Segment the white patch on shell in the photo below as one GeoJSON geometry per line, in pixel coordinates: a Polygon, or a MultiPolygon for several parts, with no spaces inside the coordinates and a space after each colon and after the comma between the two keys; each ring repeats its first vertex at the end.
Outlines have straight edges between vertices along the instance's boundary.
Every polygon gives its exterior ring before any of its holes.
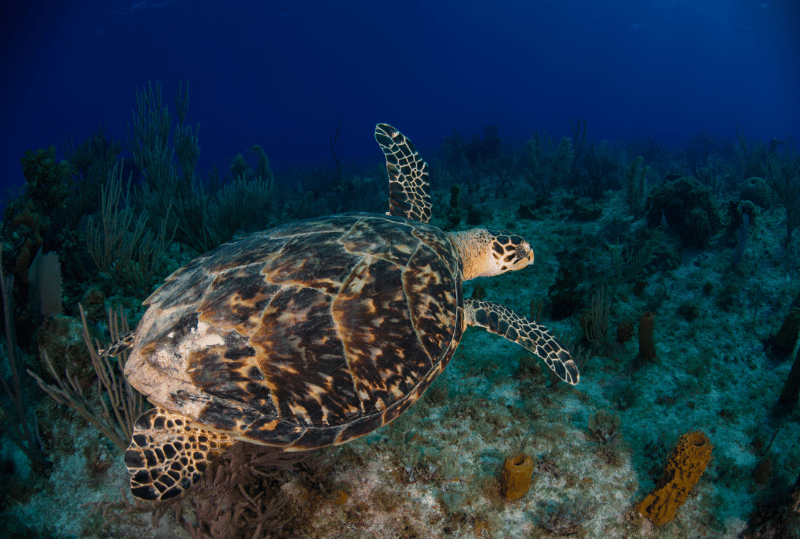
{"type": "Polygon", "coordinates": [[[209,324],[202,322],[198,322],[197,329],[192,329],[192,334],[196,333],[199,337],[195,340],[199,348],[206,348],[214,346],[223,345],[225,341],[217,334],[208,334],[208,330],[211,326],[209,324]]]}
{"type": "MultiPolygon", "coordinates": [[[[220,346],[224,345],[224,339],[216,332],[216,328],[205,322],[199,321],[196,328],[193,328],[189,334],[180,342],[177,348],[178,354],[186,367],[186,372],[191,372],[196,369],[189,369],[187,360],[193,352],[216,346],[220,346]]],[[[165,352],[172,353],[168,350],[161,349],[156,353],[160,355],[165,352]]]]}

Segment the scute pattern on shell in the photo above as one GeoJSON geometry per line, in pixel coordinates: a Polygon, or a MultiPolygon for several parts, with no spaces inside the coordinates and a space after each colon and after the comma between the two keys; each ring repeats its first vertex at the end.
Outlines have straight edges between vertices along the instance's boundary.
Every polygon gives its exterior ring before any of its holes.
{"type": "Polygon", "coordinates": [[[437,228],[396,217],[367,214],[344,214],[298,222],[231,242],[203,255],[172,275],[147,301],[151,306],[137,329],[134,351],[126,366],[126,376],[158,406],[189,417],[195,425],[231,434],[235,438],[293,449],[307,449],[346,441],[380,427],[411,406],[446,366],[462,336],[464,320],[460,262],[451,239],[437,228]]]}

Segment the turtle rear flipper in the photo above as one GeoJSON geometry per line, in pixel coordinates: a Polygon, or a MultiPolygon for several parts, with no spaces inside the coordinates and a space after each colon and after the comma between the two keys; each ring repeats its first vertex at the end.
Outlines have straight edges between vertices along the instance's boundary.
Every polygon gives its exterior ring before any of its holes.
{"type": "Polygon", "coordinates": [[[503,306],[492,302],[469,299],[465,299],[464,303],[465,311],[465,321],[469,325],[482,327],[490,332],[504,337],[509,340],[518,344],[543,359],[551,370],[564,382],[574,385],[579,382],[579,371],[566,347],[555,338],[546,327],[535,323],[503,306]]]}
{"type": "Polygon", "coordinates": [[[130,481],[132,495],[142,499],[152,501],[166,500],[179,495],[199,480],[210,462],[234,443],[231,437],[225,434],[191,427],[189,418],[183,415],[171,413],[161,408],[153,408],[140,416],[136,421],[131,443],[123,457],[131,475],[130,481]]]}

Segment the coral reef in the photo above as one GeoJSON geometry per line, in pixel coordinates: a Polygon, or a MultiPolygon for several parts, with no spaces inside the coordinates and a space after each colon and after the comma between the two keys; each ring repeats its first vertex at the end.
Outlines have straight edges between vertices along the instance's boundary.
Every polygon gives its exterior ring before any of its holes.
{"type": "Polygon", "coordinates": [[[749,201],[763,208],[769,208],[773,197],[774,197],[766,180],[758,177],[749,177],[742,185],[740,196],[740,201],[749,201]]]}
{"type": "MultiPolygon", "coordinates": [[[[384,537],[413,538],[619,537],[665,539],[688,534],[718,538],[799,536],[798,514],[786,503],[800,463],[798,408],[800,357],[795,357],[797,322],[797,234],[785,241],[800,210],[781,202],[797,192],[791,144],[754,162],[765,180],[748,176],[732,154],[705,140],[698,155],[607,143],[591,148],[583,127],[559,142],[541,131],[525,146],[497,142],[496,130],[473,142],[455,140],[431,166],[435,226],[462,230],[475,221],[534,239],[537,264],[498,280],[468,282],[463,292],[527,310],[535,321],[552,327],[571,347],[583,370],[580,386],[548,385],[548,372],[533,355],[507,347],[481,332],[467,331],[453,361],[419,401],[395,421],[369,435],[326,452],[327,462],[277,460],[261,447],[241,445],[219,460],[197,488],[168,506],[132,506],[119,498],[129,483],[122,456],[130,436],[122,426],[139,413],[125,406],[142,396],[126,391],[118,359],[96,365],[97,350],[114,340],[105,307],[113,307],[134,323],[152,286],[207,246],[177,234],[158,258],[166,263],[137,291],[111,277],[126,266],[112,256],[106,273],[99,271],[87,248],[87,218],[66,227],[61,211],[91,216],[96,230],[102,214],[101,188],[107,189],[120,149],[100,134],[64,153],[78,173],[71,176],[45,149],[27,154],[30,185],[10,197],[2,251],[15,276],[0,361],[6,382],[13,383],[12,366],[19,370],[19,391],[0,394],[3,404],[18,401],[22,414],[7,406],[2,412],[0,536],[102,539],[264,537],[287,539],[384,537]],[[62,267],[64,316],[48,317],[30,312],[24,274],[35,251],[56,251],[62,267]],[[28,424],[29,457],[10,442],[17,424],[28,424]],[[528,473],[520,487],[502,477],[504,460],[528,473]],[[695,432],[671,454],[670,438],[687,432],[687,423],[714,439],[713,455],[709,438],[695,432]],[[28,378],[25,368],[42,379],[47,396],[28,378]],[[715,226],[716,205],[725,209],[724,228],[715,226]],[[595,316],[601,289],[610,308],[595,316]],[[85,305],[86,329],[80,323],[78,303],[85,305]],[[63,195],[56,177],[73,186],[63,195]],[[652,332],[658,316],[658,344],[652,332]],[[730,265],[740,248],[740,264],[730,265]],[[38,190],[50,181],[55,190],[38,190]],[[602,179],[592,188],[589,176],[602,179]]],[[[199,223],[211,208],[193,204],[201,190],[212,202],[229,193],[234,211],[246,185],[230,185],[231,173],[262,185],[267,205],[243,223],[223,211],[226,232],[189,230],[223,237],[344,209],[385,213],[387,185],[383,163],[292,169],[271,173],[265,151],[255,147],[201,179],[196,130],[180,119],[171,139],[138,150],[146,160],[173,150],[181,155],[142,171],[127,163],[115,172],[118,183],[133,174],[130,205],[123,186],[117,216],[132,216],[130,227],[117,229],[120,239],[132,238],[142,211],[135,202],[137,186],[163,163],[171,191],[144,226],[156,233],[174,197],[199,223]]]]}
{"type": "Polygon", "coordinates": [[[662,221],[666,221],[670,231],[675,231],[684,247],[695,248],[704,248],[708,246],[712,237],[722,226],[717,203],[710,190],[693,177],[681,177],[673,181],[666,181],[652,192],[645,209],[648,226],[654,228],[662,225],[662,221]]]}
{"type": "Polygon", "coordinates": [[[12,232],[4,238],[10,245],[14,274],[24,283],[28,283],[28,270],[35,255],[44,242],[44,237],[51,227],[51,217],[55,209],[65,206],[69,190],[67,182],[74,172],[72,166],[66,161],[56,162],[55,149],[52,145],[48,150],[27,151],[21,160],[25,183],[23,195],[10,202],[5,209],[4,228],[12,232]]]}

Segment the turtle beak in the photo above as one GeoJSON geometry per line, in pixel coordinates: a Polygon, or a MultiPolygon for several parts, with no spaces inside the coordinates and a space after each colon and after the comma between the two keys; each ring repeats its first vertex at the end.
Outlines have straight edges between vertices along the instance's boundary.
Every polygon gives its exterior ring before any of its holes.
{"type": "Polygon", "coordinates": [[[523,240],[521,244],[517,248],[517,256],[519,260],[522,267],[526,267],[534,262],[534,252],[531,246],[527,241],[523,240]]]}

